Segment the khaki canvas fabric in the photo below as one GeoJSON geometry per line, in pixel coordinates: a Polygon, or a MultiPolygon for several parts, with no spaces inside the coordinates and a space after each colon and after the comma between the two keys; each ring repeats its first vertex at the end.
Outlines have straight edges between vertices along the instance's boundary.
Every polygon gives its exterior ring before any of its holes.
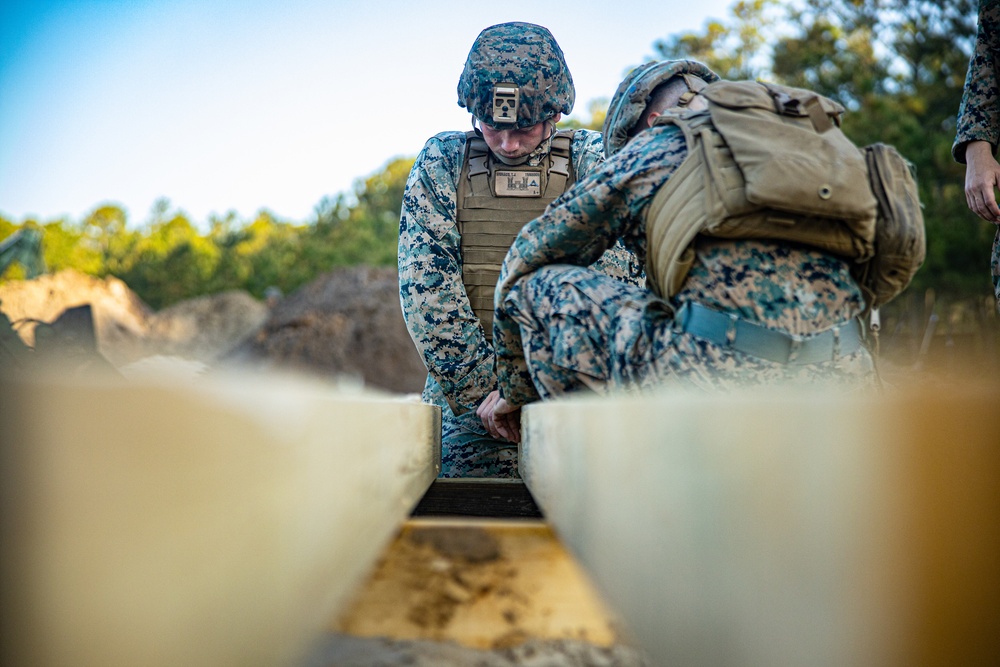
{"type": "Polygon", "coordinates": [[[873,191],[879,203],[874,256],[869,262],[859,265],[856,274],[870,308],[879,308],[903,291],[910,283],[926,257],[926,236],[918,189],[912,166],[894,147],[879,143],[864,147],[873,191]]]}
{"type": "MultiPolygon", "coordinates": [[[[647,216],[647,275],[651,286],[661,297],[670,297],[678,291],[694,258],[691,244],[698,234],[724,238],[762,238],[802,243],[848,258],[880,272],[882,282],[888,279],[881,263],[870,261],[876,252],[877,222],[887,218],[878,211],[900,209],[906,213],[894,214],[897,220],[914,221],[912,204],[884,204],[876,198],[870,161],[882,159],[856,147],[839,128],[839,115],[845,110],[838,104],[809,90],[753,82],[723,82],[712,83],[701,92],[709,102],[708,111],[665,114],[655,122],[679,126],[687,141],[689,156],[655,197],[647,216]]],[[[885,176],[878,177],[888,202],[896,202],[896,187],[905,182],[900,172],[887,163],[885,176]]],[[[924,257],[914,254],[915,242],[891,263],[917,267],[924,257]]],[[[879,231],[895,239],[882,241],[886,251],[896,248],[895,229],[887,228],[879,231]]]]}

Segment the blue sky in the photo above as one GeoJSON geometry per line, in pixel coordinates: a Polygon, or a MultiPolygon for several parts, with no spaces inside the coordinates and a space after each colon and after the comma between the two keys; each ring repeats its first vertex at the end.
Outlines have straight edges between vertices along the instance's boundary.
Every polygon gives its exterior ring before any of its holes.
{"type": "Polygon", "coordinates": [[[145,220],[155,199],[165,196],[197,222],[231,210],[246,219],[266,207],[285,220],[306,221],[322,197],[350,191],[355,180],[376,172],[395,156],[415,156],[427,138],[438,131],[469,128],[469,113],[457,106],[455,87],[470,45],[485,26],[519,19],[548,26],[562,46],[577,86],[576,116],[586,117],[590,100],[611,95],[626,69],[653,55],[654,40],[685,30],[700,30],[709,18],[727,19],[732,0],[689,2],[580,1],[573,3],[511,3],[378,0],[341,2],[309,0],[196,2],[192,0],[7,0],[0,5],[0,213],[19,222],[26,217],[79,219],[104,201],[124,206],[133,225],[145,220]]]}

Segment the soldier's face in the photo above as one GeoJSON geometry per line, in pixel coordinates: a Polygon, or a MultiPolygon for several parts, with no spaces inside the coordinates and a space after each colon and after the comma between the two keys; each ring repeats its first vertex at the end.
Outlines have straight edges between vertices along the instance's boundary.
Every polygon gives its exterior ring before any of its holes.
{"type": "Polygon", "coordinates": [[[492,152],[505,158],[516,159],[526,156],[537,148],[548,135],[550,120],[523,128],[499,130],[491,128],[483,123],[480,127],[485,141],[492,152]]]}

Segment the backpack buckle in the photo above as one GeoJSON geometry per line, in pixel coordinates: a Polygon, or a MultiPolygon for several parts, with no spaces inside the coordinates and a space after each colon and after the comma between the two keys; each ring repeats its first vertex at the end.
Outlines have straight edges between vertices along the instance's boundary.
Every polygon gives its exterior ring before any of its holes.
{"type": "Polygon", "coordinates": [[[789,341],[789,347],[787,363],[793,363],[798,357],[801,351],[803,345],[804,339],[802,336],[791,334],[788,335],[789,341]]]}

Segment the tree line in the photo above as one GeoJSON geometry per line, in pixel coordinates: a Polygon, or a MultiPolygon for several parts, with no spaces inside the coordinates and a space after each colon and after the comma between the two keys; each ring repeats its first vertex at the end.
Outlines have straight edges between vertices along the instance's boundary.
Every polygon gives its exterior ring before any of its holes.
{"type": "MultiPolygon", "coordinates": [[[[954,162],[950,152],[967,67],[975,36],[977,1],[955,0],[945,3],[922,0],[801,0],[792,4],[772,0],[742,0],[734,3],[725,19],[708,21],[700,31],[673,34],[653,44],[653,58],[692,58],[704,62],[726,79],[756,78],[812,89],[837,100],[848,109],[842,127],[858,145],[880,142],[894,145],[915,165],[927,227],[928,255],[910,290],[921,292],[929,288],[955,299],[986,297],[990,292],[988,256],[995,228],[968,211],[963,193],[964,167],[954,162]]],[[[311,221],[290,224],[263,210],[252,220],[238,220],[234,214],[209,219],[206,233],[166,201],[158,202],[146,223],[133,227],[120,207],[102,204],[80,221],[11,221],[0,216],[0,240],[25,225],[41,228],[46,263],[50,272],[71,267],[94,276],[118,276],[154,309],[186,298],[231,289],[243,289],[260,298],[270,286],[288,292],[337,266],[356,264],[391,265],[395,263],[398,219],[406,177],[414,159],[400,157],[355,185],[352,200],[342,195],[321,200],[311,221]]],[[[608,102],[604,99],[590,102],[588,121],[571,121],[565,125],[600,129],[608,102]]],[[[1,278],[18,278],[16,267],[1,278]]]]}
{"type": "MultiPolygon", "coordinates": [[[[130,226],[125,210],[114,204],[100,205],[79,222],[63,219],[42,222],[30,219],[19,224],[0,216],[0,241],[24,226],[37,227],[42,233],[43,260],[49,273],[70,268],[102,278],[111,275],[122,280],[151,307],[158,309],[188,298],[234,289],[243,289],[260,299],[273,287],[286,294],[334,267],[360,264],[395,265],[399,214],[405,180],[414,159],[401,158],[390,161],[384,169],[356,184],[352,201],[342,194],[320,200],[312,219],[304,223],[288,222],[263,209],[252,220],[239,220],[235,213],[211,217],[204,232],[181,210],[174,210],[165,198],[155,204],[147,222],[130,226]]],[[[23,278],[23,267],[13,266],[2,279],[23,278]]]]}

